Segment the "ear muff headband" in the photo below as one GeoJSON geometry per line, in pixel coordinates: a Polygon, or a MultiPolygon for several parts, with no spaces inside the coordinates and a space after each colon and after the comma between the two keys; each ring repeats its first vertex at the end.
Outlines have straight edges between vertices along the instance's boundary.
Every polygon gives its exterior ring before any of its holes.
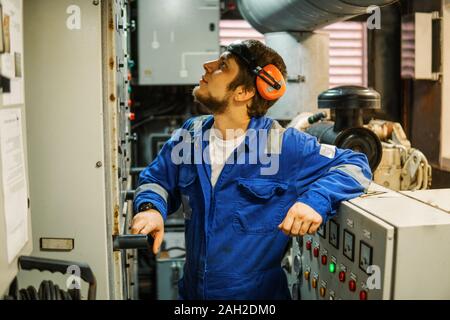
{"type": "Polygon", "coordinates": [[[236,44],[232,44],[228,46],[227,50],[240,58],[248,67],[252,74],[256,75],[256,87],[260,95],[266,100],[275,100],[281,98],[286,91],[286,86],[284,78],[280,70],[275,65],[271,64],[264,67],[258,66],[249,49],[244,44],[238,43],[236,44]]]}

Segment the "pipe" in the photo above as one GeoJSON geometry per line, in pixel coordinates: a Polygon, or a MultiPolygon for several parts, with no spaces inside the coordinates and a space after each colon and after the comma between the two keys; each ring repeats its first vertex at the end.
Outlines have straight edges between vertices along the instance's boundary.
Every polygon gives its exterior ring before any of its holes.
{"type": "Polygon", "coordinates": [[[350,19],[350,18],[367,13],[367,8],[373,5],[381,7],[397,2],[397,0],[275,0],[238,0],[238,5],[241,15],[257,30],[262,33],[286,31],[311,31],[322,28],[333,23],[350,19]]]}

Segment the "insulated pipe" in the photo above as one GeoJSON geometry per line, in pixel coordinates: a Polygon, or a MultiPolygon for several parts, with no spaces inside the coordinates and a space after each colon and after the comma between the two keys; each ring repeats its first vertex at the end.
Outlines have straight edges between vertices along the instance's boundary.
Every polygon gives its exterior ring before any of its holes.
{"type": "Polygon", "coordinates": [[[330,24],[341,21],[347,20],[353,17],[367,13],[367,8],[374,5],[382,7],[398,1],[396,0],[275,0],[238,0],[238,5],[241,15],[257,30],[262,33],[286,31],[311,31],[322,28],[330,24]]]}

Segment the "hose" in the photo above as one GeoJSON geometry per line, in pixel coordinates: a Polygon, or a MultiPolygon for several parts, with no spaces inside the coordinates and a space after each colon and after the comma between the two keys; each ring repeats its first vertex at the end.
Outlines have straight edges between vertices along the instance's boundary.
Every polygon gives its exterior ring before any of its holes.
{"type": "Polygon", "coordinates": [[[55,284],[51,281],[44,280],[41,283],[38,291],[34,286],[30,286],[25,289],[20,289],[18,295],[17,300],[24,300],[28,301],[43,300],[64,301],[73,300],[81,300],[81,294],[79,289],[70,289],[66,291],[60,289],[58,285],[55,284]]]}

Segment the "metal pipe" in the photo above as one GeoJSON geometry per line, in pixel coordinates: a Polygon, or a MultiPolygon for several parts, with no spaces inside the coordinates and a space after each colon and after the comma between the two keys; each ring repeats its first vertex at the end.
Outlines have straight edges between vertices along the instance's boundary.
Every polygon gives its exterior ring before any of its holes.
{"type": "Polygon", "coordinates": [[[355,16],[366,14],[368,6],[385,6],[398,1],[396,0],[279,0],[275,1],[271,0],[238,0],[239,11],[244,18],[257,30],[262,33],[286,31],[311,31],[322,28],[330,24],[341,21],[347,20],[355,16]]]}

